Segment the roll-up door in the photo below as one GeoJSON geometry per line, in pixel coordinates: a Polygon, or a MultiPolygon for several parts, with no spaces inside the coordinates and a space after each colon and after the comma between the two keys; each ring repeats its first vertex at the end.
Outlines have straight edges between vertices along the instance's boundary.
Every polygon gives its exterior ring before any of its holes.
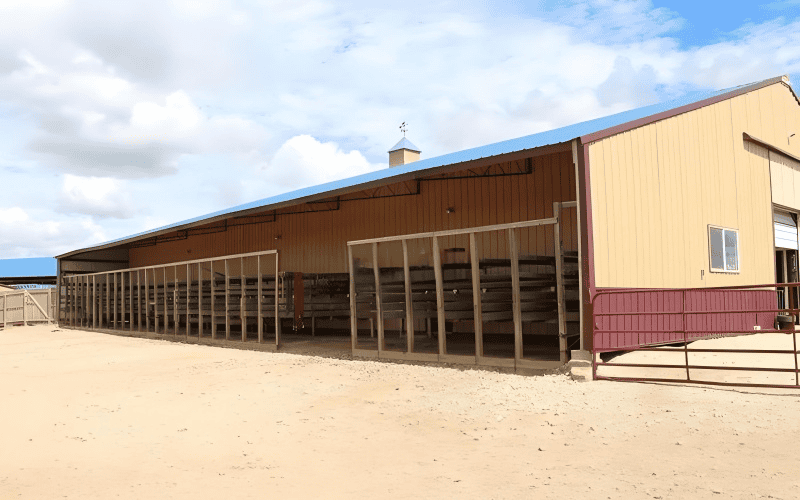
{"type": "Polygon", "coordinates": [[[775,232],[775,247],[777,248],[798,250],[798,230],[796,221],[792,215],[786,212],[775,211],[773,216],[775,232]]]}

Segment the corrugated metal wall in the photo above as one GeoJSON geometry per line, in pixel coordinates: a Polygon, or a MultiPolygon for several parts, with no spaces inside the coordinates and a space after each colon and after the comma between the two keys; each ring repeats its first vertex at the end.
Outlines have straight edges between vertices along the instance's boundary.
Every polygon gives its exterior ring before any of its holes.
{"type": "MultiPolygon", "coordinates": [[[[339,210],[291,215],[278,215],[276,221],[244,226],[230,227],[224,232],[193,236],[186,239],[130,250],[130,267],[136,267],[272,249],[281,251],[281,270],[312,273],[347,272],[346,241],[440,230],[473,227],[551,217],[553,201],[575,201],[575,180],[571,152],[564,152],[534,157],[532,173],[523,175],[423,181],[418,195],[341,202],[339,210]],[[455,208],[453,213],[447,214],[447,208],[455,208]]],[[[553,255],[554,242],[551,227],[531,231],[527,241],[521,242],[522,254],[553,255]]],[[[481,257],[506,256],[506,239],[495,235],[481,235],[478,241],[481,257]]],[[[577,250],[576,210],[566,210],[564,214],[564,244],[566,250],[577,250]]]]}
{"type": "Polygon", "coordinates": [[[596,286],[628,288],[697,287],[773,283],[773,239],[769,160],[766,150],[743,140],[744,131],[800,156],[800,140],[788,140],[789,134],[800,130],[800,109],[788,87],[779,83],[762,89],[604,139],[589,145],[596,286]],[[740,245],[740,272],[735,274],[709,273],[707,228],[709,224],[738,229],[740,245]]]}
{"type": "Polygon", "coordinates": [[[769,152],[769,157],[773,203],[797,210],[800,210],[800,163],[784,156],[773,152],[769,152]]]}

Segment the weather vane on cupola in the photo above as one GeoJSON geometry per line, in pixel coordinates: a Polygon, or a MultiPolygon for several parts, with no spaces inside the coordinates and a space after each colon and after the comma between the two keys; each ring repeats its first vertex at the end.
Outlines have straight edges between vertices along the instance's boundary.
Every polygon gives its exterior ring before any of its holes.
{"type": "Polygon", "coordinates": [[[402,122],[401,126],[399,128],[403,133],[405,138],[406,135],[407,128],[407,124],[406,122],[402,122]]]}

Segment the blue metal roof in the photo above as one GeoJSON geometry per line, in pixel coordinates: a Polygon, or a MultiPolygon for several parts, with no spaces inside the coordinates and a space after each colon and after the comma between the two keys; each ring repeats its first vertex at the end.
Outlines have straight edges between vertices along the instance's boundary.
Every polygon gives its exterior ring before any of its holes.
{"type": "Polygon", "coordinates": [[[739,93],[759,88],[765,85],[780,82],[781,77],[732,88],[714,91],[695,91],[675,99],[531,135],[434,157],[341,180],[304,188],[267,198],[258,200],[111,241],[89,248],[70,252],[59,257],[70,255],[84,251],[176,230],[206,220],[258,208],[266,210],[285,205],[290,201],[312,198],[319,199],[328,194],[333,197],[337,191],[377,182],[384,184],[391,183],[391,179],[413,173],[420,173],[440,167],[566,142],[631,122],[730,93],[739,93]]]}
{"type": "Polygon", "coordinates": [[[0,277],[6,278],[25,277],[34,277],[57,276],[57,263],[56,258],[46,257],[43,258],[0,259],[0,277]]]}
{"type": "Polygon", "coordinates": [[[418,148],[405,137],[403,137],[393,148],[388,151],[390,153],[397,150],[405,149],[419,153],[422,151],[418,148]]]}

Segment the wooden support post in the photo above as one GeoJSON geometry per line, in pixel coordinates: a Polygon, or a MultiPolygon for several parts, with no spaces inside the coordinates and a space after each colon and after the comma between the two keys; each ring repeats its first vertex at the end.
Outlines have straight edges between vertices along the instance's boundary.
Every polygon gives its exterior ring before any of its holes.
{"type": "Polygon", "coordinates": [[[28,301],[27,292],[23,290],[22,295],[21,293],[22,301],[22,308],[23,322],[23,326],[27,326],[27,319],[28,301]]]}
{"type": "Polygon", "coordinates": [[[583,265],[583,242],[581,230],[581,209],[582,211],[581,202],[580,189],[581,183],[577,180],[580,179],[578,157],[577,139],[572,140],[572,154],[575,178],[576,198],[576,232],[578,251],[578,291],[579,313],[579,326],[580,350],[584,350],[584,302],[583,297],[584,283],[583,278],[584,274],[583,265]]]}
{"type": "Polygon", "coordinates": [[[439,356],[446,355],[446,338],[444,298],[442,265],[439,244],[437,236],[432,236],[432,250],[434,261],[434,268],[436,287],[438,336],[439,356]]]}
{"type": "Polygon", "coordinates": [[[128,272],[129,296],[129,330],[133,331],[134,321],[134,312],[133,279],[133,271],[128,272]]]}
{"type": "Polygon", "coordinates": [[[198,298],[198,339],[202,338],[203,332],[204,321],[203,310],[202,303],[203,305],[203,277],[202,268],[203,262],[197,264],[198,298]]]}
{"type": "Polygon", "coordinates": [[[121,297],[120,304],[120,329],[125,330],[126,310],[126,304],[125,281],[125,272],[120,272],[120,293],[121,297]]]}
{"type": "Polygon", "coordinates": [[[191,276],[190,264],[186,264],[186,337],[188,338],[190,335],[190,301],[191,283],[192,281],[190,276],[191,276]]]}
{"type": "Polygon", "coordinates": [[[257,257],[257,277],[258,281],[257,288],[257,312],[258,318],[257,322],[258,336],[258,342],[263,343],[263,312],[262,310],[263,294],[262,282],[263,278],[261,266],[261,262],[262,256],[258,255],[257,257]]]}
{"type": "Polygon", "coordinates": [[[229,280],[229,263],[227,258],[224,262],[225,280],[225,318],[226,340],[230,340],[230,326],[229,291],[230,287],[229,280]]]}
{"type": "Polygon", "coordinates": [[[510,252],[512,284],[513,317],[514,325],[514,341],[515,347],[514,351],[515,363],[521,360],[523,356],[522,321],[521,316],[520,279],[519,272],[519,253],[517,245],[516,229],[508,229],[508,243],[510,252]]]}
{"type": "Polygon", "coordinates": [[[558,202],[553,202],[553,214],[557,221],[553,227],[554,231],[556,284],[557,303],[560,359],[561,363],[567,363],[568,359],[567,346],[567,332],[565,302],[563,282],[563,246],[560,229],[561,213],[561,204],[558,202]]]}
{"type": "Polygon", "coordinates": [[[93,326],[95,329],[98,328],[97,305],[97,288],[96,277],[94,274],[92,277],[92,306],[93,326]]]}
{"type": "Polygon", "coordinates": [[[347,249],[349,278],[349,290],[350,312],[351,334],[351,351],[356,349],[357,345],[357,313],[356,292],[354,271],[353,254],[352,247],[348,245],[347,249]]]}
{"type": "MultiPolygon", "coordinates": [[[[2,297],[3,303],[3,326],[5,329],[8,325],[8,315],[7,310],[8,294],[7,294],[2,297]]],[[[62,286],[63,288],[65,282],[62,278],[61,283],[62,281],[62,286]]],[[[65,296],[65,309],[66,307],[66,294],[65,296]]]]}
{"type": "Polygon", "coordinates": [[[168,333],[168,322],[169,318],[168,311],[168,298],[167,293],[168,289],[167,270],[166,266],[162,267],[163,273],[162,272],[163,277],[163,333],[166,334],[168,333]]]}
{"type": "Polygon", "coordinates": [[[239,313],[241,324],[241,338],[242,342],[246,341],[247,326],[246,321],[245,301],[246,291],[246,281],[244,267],[244,258],[240,257],[240,309],[239,313]]]}
{"type": "Polygon", "coordinates": [[[480,281],[479,258],[476,241],[475,233],[469,233],[469,242],[471,265],[471,276],[472,282],[473,304],[474,330],[475,338],[475,351],[476,361],[479,362],[483,356],[483,339],[482,328],[483,324],[482,315],[482,302],[480,281]]]}
{"type": "Polygon", "coordinates": [[[179,311],[179,292],[178,269],[178,265],[173,266],[174,278],[173,303],[173,313],[174,329],[173,334],[178,336],[179,330],[179,318],[180,320],[179,311]]]}
{"type": "Polygon", "coordinates": [[[77,313],[77,297],[78,293],[77,282],[78,276],[74,276],[72,279],[72,325],[76,327],[78,326],[77,313]]]}
{"type": "Polygon", "coordinates": [[[118,303],[119,299],[118,278],[118,273],[115,272],[114,275],[113,284],[114,288],[113,293],[113,324],[115,329],[118,328],[118,303]]]}
{"type": "Polygon", "coordinates": [[[143,269],[144,275],[144,294],[145,296],[144,307],[145,325],[146,329],[145,331],[149,332],[150,328],[150,319],[149,308],[150,302],[148,269],[143,269]]]}
{"type": "Polygon", "coordinates": [[[213,266],[213,259],[210,263],[210,284],[211,300],[210,304],[211,322],[211,338],[216,340],[217,327],[216,323],[215,300],[215,276],[213,266]]]}
{"type": "Polygon", "coordinates": [[[375,283],[375,292],[376,314],[378,338],[378,349],[379,357],[385,348],[384,340],[385,336],[384,327],[384,322],[382,312],[382,298],[378,257],[378,250],[377,243],[372,243],[373,272],[375,283]]]}
{"type": "Polygon", "coordinates": [[[279,307],[278,296],[279,286],[278,282],[279,272],[279,255],[277,252],[275,255],[275,313],[276,322],[275,325],[276,348],[279,348],[281,344],[281,324],[279,314],[279,307]]]}
{"type": "Polygon", "coordinates": [[[401,239],[403,255],[404,277],[405,303],[406,314],[405,317],[405,321],[407,340],[407,352],[411,354],[414,350],[414,318],[412,296],[412,285],[410,275],[409,261],[407,240],[401,239]]]}
{"type": "Polygon", "coordinates": [[[142,302],[141,291],[142,285],[141,274],[141,270],[137,270],[137,330],[142,332],[142,302]]]}
{"type": "Polygon", "coordinates": [[[106,304],[105,327],[109,330],[111,327],[111,285],[110,287],[111,279],[111,273],[106,273],[106,304]]]}

